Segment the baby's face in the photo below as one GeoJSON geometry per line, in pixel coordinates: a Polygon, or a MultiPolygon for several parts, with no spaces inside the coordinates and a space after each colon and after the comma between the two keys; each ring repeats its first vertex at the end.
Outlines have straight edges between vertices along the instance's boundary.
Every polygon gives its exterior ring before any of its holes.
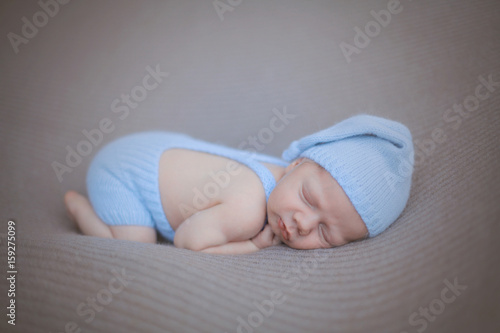
{"type": "Polygon", "coordinates": [[[342,245],[349,242],[365,238],[368,231],[364,223],[340,185],[328,172],[316,163],[310,160],[303,158],[291,163],[285,170],[285,174],[278,183],[269,198],[267,207],[268,221],[273,231],[284,243],[293,248],[300,249],[329,248],[342,245]]]}

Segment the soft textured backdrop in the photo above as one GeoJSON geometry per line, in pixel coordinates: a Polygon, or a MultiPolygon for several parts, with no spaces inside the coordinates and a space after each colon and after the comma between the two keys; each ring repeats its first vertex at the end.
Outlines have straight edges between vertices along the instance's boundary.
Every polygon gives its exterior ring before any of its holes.
{"type": "Polygon", "coordinates": [[[419,1],[347,1],[251,0],[127,1],[73,1],[62,5],[54,0],[0,2],[0,196],[1,270],[7,271],[6,245],[7,221],[16,222],[16,327],[7,324],[8,281],[0,279],[0,332],[10,332],[158,332],[499,332],[500,290],[499,282],[500,160],[500,84],[483,84],[481,78],[500,82],[500,2],[495,0],[419,1]],[[279,155],[291,140],[363,111],[401,121],[411,129],[418,151],[410,200],[401,218],[390,229],[374,239],[327,251],[298,251],[279,246],[246,256],[214,256],[176,249],[170,244],[151,245],[82,236],[66,216],[61,196],[70,188],[85,193],[85,174],[92,157],[104,143],[128,133],[152,129],[172,130],[235,147],[250,143],[253,135],[264,153],[279,155]],[[97,130],[105,118],[111,127],[95,145],[86,145],[84,131],[97,130]],[[263,137],[273,117],[286,111],[290,115],[282,131],[263,137]],[[167,74],[158,75],[158,85],[148,90],[142,89],[146,75],[156,69],[167,74]],[[396,12],[382,24],[370,22],[388,6],[396,12]],[[68,149],[79,149],[89,155],[66,164],[68,149]],[[57,179],[54,162],[69,168],[57,179]],[[465,286],[453,293],[445,288],[454,283],[465,286]],[[115,275],[120,275],[125,285],[118,290],[115,275]],[[124,101],[132,92],[139,101],[124,101]],[[366,29],[372,37],[363,38],[359,32],[366,29]],[[341,49],[352,51],[348,57],[341,49]]]}

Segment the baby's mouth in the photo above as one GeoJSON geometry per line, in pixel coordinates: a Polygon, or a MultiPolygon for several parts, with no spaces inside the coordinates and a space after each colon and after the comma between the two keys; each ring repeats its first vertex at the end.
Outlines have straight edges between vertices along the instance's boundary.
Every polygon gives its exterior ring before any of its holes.
{"type": "Polygon", "coordinates": [[[279,217],[278,222],[278,227],[280,228],[282,235],[283,239],[287,241],[291,240],[290,239],[290,234],[287,229],[286,226],[283,221],[281,217],[279,217]]]}

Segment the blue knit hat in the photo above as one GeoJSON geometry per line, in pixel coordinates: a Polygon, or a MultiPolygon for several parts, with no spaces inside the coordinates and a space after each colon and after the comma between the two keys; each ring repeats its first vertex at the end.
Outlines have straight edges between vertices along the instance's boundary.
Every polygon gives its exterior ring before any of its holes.
{"type": "Polygon", "coordinates": [[[370,237],[374,237],[383,231],[395,221],[403,210],[409,197],[414,160],[414,152],[411,134],[407,127],[397,122],[370,115],[358,115],[340,122],[328,128],[294,141],[282,154],[283,159],[290,162],[300,157],[305,157],[319,164],[330,173],[343,189],[346,194],[366,225],[370,237]]]}

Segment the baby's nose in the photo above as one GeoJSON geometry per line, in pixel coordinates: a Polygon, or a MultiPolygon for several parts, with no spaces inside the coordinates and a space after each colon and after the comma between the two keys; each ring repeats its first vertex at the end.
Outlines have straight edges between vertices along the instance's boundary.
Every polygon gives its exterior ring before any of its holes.
{"type": "Polygon", "coordinates": [[[313,229],[315,224],[315,220],[314,216],[307,216],[303,215],[296,219],[297,231],[300,236],[306,236],[310,234],[310,233],[313,229]]]}
{"type": "Polygon", "coordinates": [[[298,229],[298,234],[301,236],[306,236],[310,233],[311,229],[304,229],[300,227],[298,229]]]}

